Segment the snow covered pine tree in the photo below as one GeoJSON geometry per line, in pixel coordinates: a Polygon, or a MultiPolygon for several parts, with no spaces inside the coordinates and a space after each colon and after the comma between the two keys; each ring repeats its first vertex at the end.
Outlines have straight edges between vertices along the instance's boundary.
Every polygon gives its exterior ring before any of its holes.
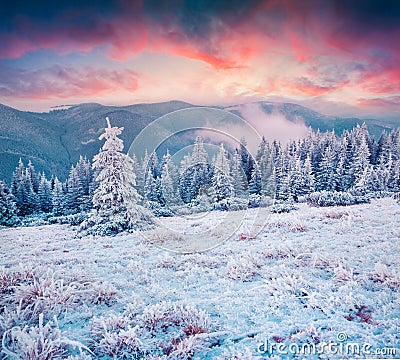
{"type": "Polygon", "coordinates": [[[97,176],[96,179],[98,185],[93,194],[93,209],[88,219],[82,223],[81,230],[86,230],[86,234],[109,235],[113,235],[125,230],[136,228],[146,222],[147,226],[151,225],[151,220],[145,209],[138,204],[141,198],[134,186],[136,185],[136,176],[134,172],[133,162],[129,155],[122,152],[124,146],[122,140],[118,138],[124,128],[112,127],[107,116],[106,120],[108,125],[104,132],[99,138],[99,140],[105,139],[106,140],[99,152],[93,159],[93,167],[96,171],[97,176]]]}
{"type": "Polygon", "coordinates": [[[14,226],[18,224],[19,220],[16,215],[16,206],[14,198],[10,190],[4,182],[0,180],[0,226],[14,226]]]}

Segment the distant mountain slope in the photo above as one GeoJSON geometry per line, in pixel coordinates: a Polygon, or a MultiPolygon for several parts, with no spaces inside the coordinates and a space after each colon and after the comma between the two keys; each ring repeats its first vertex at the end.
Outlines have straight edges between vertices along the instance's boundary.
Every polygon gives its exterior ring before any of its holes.
{"type": "Polygon", "coordinates": [[[20,111],[0,104],[0,178],[10,183],[12,173],[17,165],[20,157],[26,164],[30,159],[37,169],[45,172],[49,177],[52,173],[65,180],[71,165],[76,163],[80,155],[85,155],[90,159],[98,152],[100,145],[98,138],[105,126],[105,117],[109,115],[113,125],[125,127],[122,137],[127,147],[141,130],[152,121],[164,114],[177,110],[194,106],[190,104],[177,101],[155,104],[140,104],[121,107],[105,106],[98,104],[81,104],[62,110],[54,110],[47,113],[36,113],[20,111]]]}
{"type": "Polygon", "coordinates": [[[125,146],[128,146],[139,132],[152,121],[161,116],[167,113],[184,108],[193,106],[184,102],[172,101],[171,102],[155,104],[141,104],[122,107],[105,106],[97,104],[85,104],[74,106],[66,110],[61,110],[43,114],[36,114],[47,120],[48,123],[57,124],[63,143],[68,150],[71,162],[74,163],[79,159],[80,154],[85,155],[90,159],[98,152],[100,145],[98,138],[106,124],[105,117],[108,116],[111,120],[113,125],[125,127],[121,137],[125,142],[125,146]]]}
{"type": "MultiPolygon", "coordinates": [[[[389,130],[394,127],[392,123],[387,123],[374,119],[344,118],[335,117],[331,116],[327,116],[300,105],[291,103],[276,103],[261,101],[252,104],[259,106],[265,114],[269,115],[274,114],[278,114],[282,115],[287,119],[293,122],[304,122],[306,126],[310,127],[314,130],[318,129],[323,132],[335,130],[336,134],[341,135],[344,130],[350,130],[356,126],[361,125],[365,122],[367,124],[369,132],[377,139],[378,139],[384,130],[389,130]]],[[[240,112],[235,110],[231,112],[234,112],[240,116],[240,112]]]]}
{"type": "MultiPolygon", "coordinates": [[[[30,159],[37,169],[46,172],[47,176],[54,174],[65,180],[71,165],[76,163],[80,155],[85,155],[90,159],[98,152],[100,145],[98,138],[105,125],[105,117],[109,116],[113,125],[125,127],[122,138],[125,142],[126,152],[134,137],[148,124],[159,117],[170,112],[195,106],[178,100],[163,103],[147,104],[139,104],[120,107],[108,106],[92,103],[76,105],[63,110],[54,110],[47,113],[37,113],[20,111],[0,104],[0,178],[9,183],[11,179],[11,175],[21,157],[26,164],[30,159]]],[[[258,102],[257,104],[266,115],[279,113],[292,122],[304,121],[306,125],[316,130],[327,131],[334,129],[339,134],[344,130],[366,122],[371,133],[378,137],[384,129],[390,129],[393,125],[382,123],[376,120],[346,119],[326,116],[299,105],[287,103],[258,102]]],[[[240,116],[240,112],[231,107],[224,108],[240,116]]]]}
{"type": "Polygon", "coordinates": [[[60,139],[58,127],[51,123],[47,123],[38,116],[30,113],[19,111],[0,104],[0,179],[10,181],[12,171],[17,165],[20,157],[26,164],[30,160],[33,162],[37,169],[48,173],[57,173],[59,169],[66,169],[69,165],[69,161],[67,152],[60,139]]]}

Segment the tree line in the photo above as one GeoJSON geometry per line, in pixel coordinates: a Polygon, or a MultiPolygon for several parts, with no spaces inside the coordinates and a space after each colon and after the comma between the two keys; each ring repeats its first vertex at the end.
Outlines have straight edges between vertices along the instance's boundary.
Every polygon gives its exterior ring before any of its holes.
{"type": "Polygon", "coordinates": [[[111,195],[113,201],[122,201],[118,197],[130,196],[133,201],[151,210],[157,215],[171,215],[171,209],[198,205],[205,201],[211,208],[224,210],[237,209],[231,204],[259,204],[263,197],[275,198],[280,201],[296,201],[315,192],[348,192],[359,195],[400,191],[400,129],[382,133],[378,142],[370,135],[365,124],[338,136],[333,132],[326,133],[310,131],[305,138],[284,144],[275,141],[269,142],[263,137],[254,158],[248,151],[246,141],[242,139],[236,149],[229,151],[226,145],[222,143],[213,158],[207,153],[202,137],[196,137],[192,152],[184,157],[180,164],[175,164],[169,151],[160,158],[156,152],[146,153],[143,159],[129,158],[129,170],[123,165],[119,170],[114,167],[124,163],[128,157],[122,153],[123,143],[118,137],[124,128],[113,127],[109,124],[103,137],[107,140],[92,162],[81,156],[76,165],[72,166],[66,181],[62,182],[54,175],[48,180],[44,173],[37,173],[31,161],[25,166],[21,160],[13,173],[10,189],[4,182],[0,182],[0,225],[15,225],[19,218],[31,215],[46,214],[57,216],[88,212],[100,207],[100,202],[107,203],[111,195]],[[110,163],[110,151],[115,155],[110,163]],[[119,185],[123,191],[118,192],[119,185]],[[118,181],[126,184],[118,185],[118,181]]]}

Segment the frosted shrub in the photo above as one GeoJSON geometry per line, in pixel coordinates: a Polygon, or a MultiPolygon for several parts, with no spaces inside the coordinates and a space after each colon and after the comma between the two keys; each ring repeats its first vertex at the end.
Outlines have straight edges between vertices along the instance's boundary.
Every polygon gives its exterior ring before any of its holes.
{"type": "Polygon", "coordinates": [[[173,343],[169,348],[167,352],[169,360],[192,360],[193,356],[196,351],[204,350],[204,346],[201,340],[194,336],[190,336],[179,341],[173,343]]]}
{"type": "Polygon", "coordinates": [[[177,260],[176,257],[171,256],[170,254],[166,252],[161,256],[159,256],[157,260],[158,264],[159,267],[167,269],[176,269],[177,264],[177,260]]]}
{"type": "Polygon", "coordinates": [[[69,278],[60,278],[56,273],[49,269],[44,273],[38,269],[30,270],[24,270],[20,272],[7,272],[3,269],[0,273],[0,281],[3,285],[2,288],[3,298],[1,305],[7,305],[7,312],[2,313],[3,320],[12,318],[15,321],[7,320],[9,324],[16,325],[29,323],[29,319],[41,312],[52,312],[56,314],[63,310],[87,303],[97,304],[102,303],[110,304],[115,301],[117,293],[116,289],[108,283],[98,282],[91,282],[86,278],[77,274],[69,278]]]}
{"type": "Polygon", "coordinates": [[[143,233],[145,237],[149,242],[158,244],[163,243],[167,241],[179,241],[183,239],[183,236],[178,232],[168,229],[157,228],[145,232],[143,233]]]}
{"type": "Polygon", "coordinates": [[[129,221],[125,217],[121,215],[121,216],[116,215],[108,221],[104,218],[96,217],[92,217],[83,222],[81,226],[80,230],[86,230],[82,234],[83,236],[90,235],[110,236],[114,236],[123,231],[129,228],[129,221]]]}
{"type": "Polygon", "coordinates": [[[120,359],[131,358],[138,358],[142,353],[142,341],[139,336],[138,327],[134,325],[134,321],[127,316],[119,314],[110,313],[107,317],[94,317],[92,321],[91,329],[94,351],[98,354],[105,354],[120,359]]]}
{"type": "Polygon", "coordinates": [[[372,198],[379,199],[388,198],[393,196],[393,192],[387,191],[372,191],[374,192],[370,192],[368,195],[372,200],[372,198]]]}
{"type": "Polygon", "coordinates": [[[380,283],[386,285],[391,288],[396,289],[400,288],[400,275],[394,268],[390,273],[390,271],[387,266],[379,262],[375,264],[374,272],[371,275],[372,280],[377,283],[380,283]]]}
{"type": "Polygon", "coordinates": [[[174,211],[175,215],[182,216],[190,215],[192,212],[190,208],[186,205],[183,205],[179,206],[173,206],[172,209],[174,211]]]}
{"type": "Polygon", "coordinates": [[[267,207],[272,205],[273,201],[274,200],[270,197],[256,194],[250,194],[249,196],[248,203],[248,207],[250,208],[263,207],[267,207]]]}
{"type": "Polygon", "coordinates": [[[63,279],[54,279],[54,277],[35,277],[32,283],[27,285],[22,285],[16,288],[15,294],[16,298],[22,300],[24,304],[31,304],[41,300],[48,309],[53,309],[59,304],[65,306],[70,306],[78,301],[79,294],[78,293],[79,285],[65,283],[63,279]]]}
{"type": "Polygon", "coordinates": [[[69,224],[73,226],[75,226],[79,225],[85,221],[88,217],[88,213],[82,212],[73,214],[68,215],[58,216],[53,216],[48,218],[48,222],[51,224],[57,223],[60,224],[69,224]]]}
{"type": "Polygon", "coordinates": [[[214,204],[214,208],[215,210],[224,211],[236,211],[243,210],[247,209],[248,204],[248,200],[243,198],[234,197],[230,198],[224,199],[214,204]]]}
{"type": "Polygon", "coordinates": [[[262,256],[267,259],[276,259],[274,260],[291,258],[292,257],[291,250],[284,247],[269,247],[262,250],[261,253],[262,256]]]}
{"type": "Polygon", "coordinates": [[[104,331],[101,338],[96,341],[94,346],[96,353],[101,353],[106,354],[115,358],[122,359],[136,359],[140,358],[143,352],[141,351],[142,343],[137,333],[138,329],[137,327],[129,327],[126,329],[121,329],[117,331],[104,331]]]}
{"type": "Polygon", "coordinates": [[[353,269],[343,265],[339,265],[333,269],[334,275],[334,280],[338,282],[354,281],[356,280],[356,276],[353,273],[353,269]]]}
{"type": "Polygon", "coordinates": [[[309,230],[309,227],[302,221],[301,220],[294,217],[287,217],[279,221],[273,221],[268,224],[268,231],[272,232],[277,231],[281,229],[287,230],[291,232],[304,232],[309,230]]]}
{"type": "Polygon", "coordinates": [[[91,287],[89,291],[89,301],[95,304],[104,303],[108,306],[116,301],[116,297],[118,293],[117,289],[111,284],[107,282],[95,282],[91,287]]]}
{"type": "Polygon", "coordinates": [[[97,354],[105,354],[118,358],[137,358],[153,352],[161,351],[171,359],[183,359],[190,358],[195,351],[203,348],[202,339],[197,339],[196,335],[210,332],[211,326],[211,319],[205,312],[191,305],[186,305],[163,301],[157,304],[146,306],[140,314],[135,314],[125,311],[122,315],[112,313],[107,317],[94,318],[92,323],[91,330],[94,345],[94,349],[97,354]],[[148,344],[151,336],[150,344],[158,343],[159,351],[148,344]]]}
{"type": "Polygon", "coordinates": [[[205,194],[203,195],[199,195],[188,204],[188,207],[191,213],[195,213],[208,212],[213,210],[213,204],[211,201],[210,197],[209,197],[205,194]]]}
{"type": "Polygon", "coordinates": [[[305,232],[309,230],[309,228],[304,222],[299,219],[290,219],[288,222],[288,226],[291,232],[305,232]]]}
{"type": "Polygon", "coordinates": [[[34,273],[30,271],[14,272],[7,271],[6,267],[0,267],[0,293],[1,297],[8,295],[14,292],[16,286],[22,283],[25,283],[32,280],[34,276],[34,273]]]}
{"type": "Polygon", "coordinates": [[[36,214],[28,216],[22,217],[19,225],[22,226],[27,227],[40,226],[48,224],[48,220],[50,216],[49,214],[44,213],[40,214],[36,214]]]}
{"type": "Polygon", "coordinates": [[[375,270],[373,274],[372,275],[375,281],[380,282],[382,283],[386,281],[390,276],[391,275],[387,266],[379,262],[380,263],[376,263],[374,269],[375,270]]]}
{"type": "Polygon", "coordinates": [[[149,330],[156,331],[165,331],[170,327],[178,327],[187,332],[188,332],[190,328],[192,333],[195,328],[197,333],[209,332],[211,324],[211,319],[205,312],[190,305],[182,305],[164,301],[154,305],[147,306],[140,317],[140,319],[149,330]]]}
{"type": "Polygon", "coordinates": [[[300,273],[286,273],[278,278],[274,278],[270,280],[269,284],[269,288],[271,292],[277,291],[288,292],[298,297],[302,297],[309,292],[305,290],[308,286],[308,285],[305,279],[301,275],[300,273]]]}
{"type": "Polygon", "coordinates": [[[91,332],[94,338],[98,338],[102,337],[104,332],[110,332],[117,331],[122,329],[126,329],[131,325],[131,320],[127,317],[123,315],[119,314],[110,313],[107,318],[102,316],[98,318],[95,316],[92,320],[91,328],[91,332]]]}
{"type": "Polygon", "coordinates": [[[142,311],[144,307],[144,303],[142,299],[138,296],[133,294],[129,297],[129,302],[125,305],[125,309],[123,315],[126,317],[131,319],[135,317],[142,311]]]}
{"type": "Polygon", "coordinates": [[[236,197],[233,197],[227,200],[229,200],[229,210],[232,211],[244,210],[247,209],[248,205],[248,199],[236,197]]]}
{"type": "Polygon", "coordinates": [[[297,210],[298,208],[292,204],[290,203],[276,203],[278,204],[274,204],[271,208],[271,212],[274,213],[288,213],[293,210],[297,210]]]}
{"type": "Polygon", "coordinates": [[[84,349],[89,351],[89,349],[82,344],[64,337],[59,328],[56,319],[45,324],[43,321],[43,313],[39,317],[38,326],[28,327],[14,327],[6,332],[3,337],[3,353],[11,357],[20,359],[41,360],[56,358],[66,355],[69,347],[78,348],[80,352],[84,349]]]}
{"type": "Polygon", "coordinates": [[[79,225],[83,222],[88,218],[88,214],[86,213],[78,213],[74,214],[66,216],[66,220],[68,223],[69,224],[75,226],[79,225]]]}
{"type": "Polygon", "coordinates": [[[226,268],[226,274],[228,278],[235,280],[240,280],[245,282],[250,281],[258,274],[259,268],[249,256],[244,256],[240,257],[229,257],[226,268]]]}
{"type": "MultiPolygon", "coordinates": [[[[315,192],[308,195],[307,200],[308,205],[317,207],[322,206],[333,206],[337,205],[337,204],[334,199],[334,192],[322,191],[320,192],[315,192]]],[[[350,204],[345,204],[348,205],[350,204]]]]}
{"type": "Polygon", "coordinates": [[[154,201],[147,201],[145,205],[156,217],[169,217],[174,216],[174,214],[172,210],[167,206],[163,206],[159,203],[154,201]]]}
{"type": "Polygon", "coordinates": [[[4,333],[15,326],[33,325],[37,320],[39,316],[44,310],[43,303],[39,302],[27,306],[22,304],[21,300],[16,307],[11,306],[7,307],[5,306],[0,316],[0,338],[3,337],[4,333]]]}
{"type": "Polygon", "coordinates": [[[364,203],[368,203],[369,199],[364,196],[353,195],[352,193],[348,192],[335,192],[337,191],[332,192],[323,190],[324,191],[316,192],[312,193],[307,196],[307,203],[311,206],[319,207],[334,206],[346,206],[356,204],[364,203]]]}

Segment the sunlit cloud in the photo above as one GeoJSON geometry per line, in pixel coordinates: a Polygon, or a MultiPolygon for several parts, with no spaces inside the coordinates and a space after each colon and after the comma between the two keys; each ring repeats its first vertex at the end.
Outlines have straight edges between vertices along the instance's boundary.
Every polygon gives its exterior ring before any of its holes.
{"type": "Polygon", "coordinates": [[[90,67],[79,69],[54,65],[53,67],[37,70],[19,70],[2,68],[0,72],[0,96],[7,97],[38,99],[67,99],[71,97],[86,97],[90,98],[102,94],[111,93],[122,89],[128,92],[135,92],[138,88],[138,77],[136,73],[130,70],[94,69],[90,67]]]}
{"type": "MultiPolygon", "coordinates": [[[[384,6],[375,0],[346,2],[333,0],[280,1],[272,0],[250,1],[181,1],[163,2],[150,0],[129,2],[117,0],[106,4],[89,1],[79,6],[73,1],[67,4],[52,3],[47,7],[28,5],[21,10],[6,4],[0,19],[0,65],[9,67],[13,76],[2,75],[0,95],[12,103],[13,99],[54,99],[67,98],[73,94],[76,99],[95,98],[102,103],[112,98],[109,94],[118,88],[119,102],[152,101],[169,100],[173,98],[207,104],[243,102],[276,97],[286,97],[298,102],[320,99],[321,101],[342,103],[362,109],[367,104],[358,99],[386,98],[400,94],[400,73],[398,66],[400,59],[400,5],[392,1],[384,6]],[[60,60],[51,66],[42,64],[39,59],[29,67],[20,63],[31,53],[54,54],[60,60]],[[90,67],[68,62],[66,57],[71,53],[85,58],[90,67]],[[171,59],[178,64],[184,64],[179,72],[171,63],[171,59]],[[67,74],[59,69],[72,72],[67,74]]],[[[376,104],[377,113],[382,108],[376,104]]]]}

